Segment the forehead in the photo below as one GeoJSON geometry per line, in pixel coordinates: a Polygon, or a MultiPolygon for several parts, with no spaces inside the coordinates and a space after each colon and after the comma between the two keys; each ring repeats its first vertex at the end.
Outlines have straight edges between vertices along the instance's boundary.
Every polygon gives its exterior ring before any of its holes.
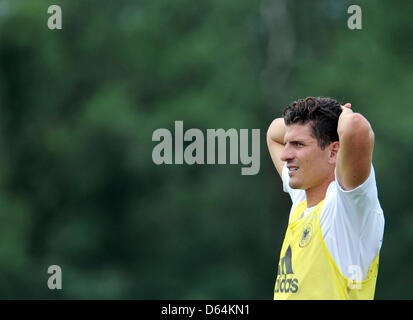
{"type": "Polygon", "coordinates": [[[285,141],[304,141],[315,140],[315,138],[313,135],[312,128],[310,123],[305,123],[307,124],[294,124],[287,126],[286,127],[285,141]]]}

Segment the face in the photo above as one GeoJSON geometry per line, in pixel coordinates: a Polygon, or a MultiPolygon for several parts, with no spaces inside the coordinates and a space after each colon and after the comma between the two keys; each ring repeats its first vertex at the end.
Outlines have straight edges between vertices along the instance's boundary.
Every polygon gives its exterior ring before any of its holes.
{"type": "Polygon", "coordinates": [[[313,135],[310,123],[302,125],[300,124],[293,124],[286,127],[286,132],[284,138],[285,147],[281,155],[281,160],[285,161],[289,170],[290,182],[290,187],[296,189],[302,189],[307,190],[325,183],[327,179],[331,180],[334,175],[334,171],[338,149],[338,142],[333,142],[323,150],[319,146],[316,139],[313,135]]]}

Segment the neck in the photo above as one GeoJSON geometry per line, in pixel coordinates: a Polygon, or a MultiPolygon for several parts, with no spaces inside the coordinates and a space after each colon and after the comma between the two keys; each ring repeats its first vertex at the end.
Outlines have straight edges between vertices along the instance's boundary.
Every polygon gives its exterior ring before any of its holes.
{"type": "Polygon", "coordinates": [[[316,205],[325,198],[326,192],[331,182],[334,181],[334,176],[328,179],[324,180],[324,182],[314,187],[307,189],[306,192],[307,207],[312,207],[316,205]]]}

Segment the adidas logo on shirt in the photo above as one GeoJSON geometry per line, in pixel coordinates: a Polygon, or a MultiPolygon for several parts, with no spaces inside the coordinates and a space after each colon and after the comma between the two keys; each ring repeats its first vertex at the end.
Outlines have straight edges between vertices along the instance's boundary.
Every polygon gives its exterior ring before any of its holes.
{"type": "Polygon", "coordinates": [[[284,293],[290,293],[288,292],[294,293],[298,291],[298,279],[293,277],[294,275],[291,260],[292,262],[292,258],[291,247],[289,246],[286,251],[285,255],[280,260],[274,292],[277,293],[279,292],[284,293]]]}

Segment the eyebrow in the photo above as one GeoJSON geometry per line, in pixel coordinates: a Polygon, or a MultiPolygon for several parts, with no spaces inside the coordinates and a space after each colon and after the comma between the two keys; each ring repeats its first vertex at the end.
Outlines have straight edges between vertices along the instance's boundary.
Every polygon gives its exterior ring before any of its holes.
{"type": "MultiPolygon", "coordinates": [[[[306,144],[306,142],[302,140],[292,140],[288,142],[292,144],[297,143],[306,144]]],[[[286,142],[284,139],[284,144],[285,146],[286,142]]]]}

